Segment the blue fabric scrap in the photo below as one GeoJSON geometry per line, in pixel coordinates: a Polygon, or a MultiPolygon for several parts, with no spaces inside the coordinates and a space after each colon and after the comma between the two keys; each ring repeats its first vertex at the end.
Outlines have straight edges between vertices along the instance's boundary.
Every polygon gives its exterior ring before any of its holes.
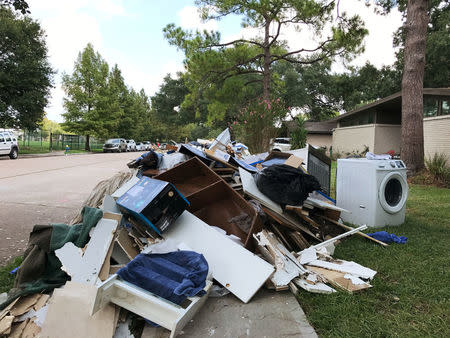
{"type": "Polygon", "coordinates": [[[140,254],[124,267],[117,272],[120,278],[144,289],[154,294],[179,305],[188,297],[199,296],[203,296],[205,293],[204,289],[208,272],[208,264],[203,255],[192,251],[176,251],[164,254],[140,254]]]}
{"type": "Polygon", "coordinates": [[[397,236],[393,234],[389,234],[388,232],[384,231],[377,231],[379,232],[372,233],[368,233],[366,234],[373,238],[381,241],[388,244],[392,243],[405,244],[407,241],[407,237],[403,236],[397,237],[397,236]]]}

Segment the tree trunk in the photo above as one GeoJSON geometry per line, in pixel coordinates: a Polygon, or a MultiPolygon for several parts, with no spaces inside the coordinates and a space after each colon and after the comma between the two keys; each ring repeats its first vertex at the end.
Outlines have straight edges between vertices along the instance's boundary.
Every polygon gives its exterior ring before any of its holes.
{"type": "Polygon", "coordinates": [[[263,97],[266,101],[270,99],[270,48],[269,44],[270,30],[270,21],[266,20],[265,26],[264,49],[264,53],[263,76],[263,97]]]}
{"type": "Polygon", "coordinates": [[[86,151],[90,151],[91,150],[90,147],[90,135],[86,135],[85,148],[86,151]]]}
{"type": "Polygon", "coordinates": [[[407,9],[407,19],[405,27],[406,33],[406,37],[404,53],[404,68],[402,82],[402,124],[401,155],[407,166],[409,174],[415,174],[424,167],[423,114],[423,84],[425,61],[426,43],[426,39],[428,19],[428,0],[408,0],[407,9]]]}

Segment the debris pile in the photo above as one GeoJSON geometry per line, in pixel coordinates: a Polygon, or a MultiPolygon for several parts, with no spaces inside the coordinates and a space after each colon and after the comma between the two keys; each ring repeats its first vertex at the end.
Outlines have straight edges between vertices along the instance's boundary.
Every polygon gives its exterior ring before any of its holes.
{"type": "Polygon", "coordinates": [[[334,259],[332,255],[337,241],[356,233],[382,245],[387,245],[362,233],[366,226],[354,229],[340,223],[340,214],[347,211],[334,205],[333,200],[320,190],[324,178],[321,172],[314,174],[314,168],[329,170],[326,162],[311,167],[308,173],[305,162],[318,163],[319,159],[310,157],[307,149],[285,153],[278,152],[245,156],[245,145],[230,145],[228,133],[223,132],[208,150],[184,143],[164,155],[150,151],[128,164],[133,172],[121,174],[98,184],[71,225],[35,226],[30,236],[29,246],[16,280],[15,288],[9,293],[0,316],[0,333],[21,337],[38,335],[55,337],[74,329],[79,337],[112,337],[119,323],[125,323],[125,310],[140,316],[153,325],[159,325],[171,331],[172,337],[178,334],[204,303],[213,288],[216,296],[230,292],[246,304],[261,287],[298,292],[299,288],[315,293],[331,293],[341,290],[351,293],[369,288],[376,271],[353,262],[334,259]]]}

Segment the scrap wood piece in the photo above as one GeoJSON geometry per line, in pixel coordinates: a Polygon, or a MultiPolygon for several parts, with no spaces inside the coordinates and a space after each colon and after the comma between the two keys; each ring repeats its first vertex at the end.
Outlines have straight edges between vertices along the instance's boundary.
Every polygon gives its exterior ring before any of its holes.
{"type": "Polygon", "coordinates": [[[301,158],[294,155],[291,155],[284,163],[284,164],[295,168],[299,168],[302,164],[304,160],[301,158]]]}
{"type": "Polygon", "coordinates": [[[11,330],[9,336],[9,338],[21,338],[24,330],[30,320],[28,317],[27,319],[23,321],[16,325],[12,325],[11,330]]]}
{"type": "Polygon", "coordinates": [[[296,231],[290,231],[289,234],[290,238],[295,242],[298,247],[302,250],[310,246],[309,242],[308,242],[300,232],[296,231]]]}
{"type": "Polygon", "coordinates": [[[103,217],[93,229],[91,238],[87,245],[86,252],[82,253],[80,248],[77,247],[71,242],[66,243],[63,247],[55,251],[56,256],[60,259],[64,270],[72,277],[72,281],[93,284],[95,283],[102,266],[104,262],[118,224],[116,220],[104,219],[103,217]]]}
{"type": "Polygon", "coordinates": [[[228,162],[230,155],[218,149],[205,149],[204,152],[209,158],[226,166],[236,171],[239,169],[228,162]]]}
{"type": "Polygon", "coordinates": [[[373,286],[357,277],[349,275],[343,272],[334,271],[318,267],[311,266],[307,266],[307,270],[315,272],[327,280],[331,284],[336,287],[351,293],[367,289],[373,286]]]}
{"type": "Polygon", "coordinates": [[[110,266],[110,262],[114,244],[114,240],[110,245],[106,255],[102,266],[98,275],[98,278],[102,281],[106,280],[109,276],[110,266]]]}
{"type": "Polygon", "coordinates": [[[350,213],[351,212],[347,210],[336,206],[333,204],[331,204],[313,197],[309,197],[305,200],[304,204],[308,205],[308,204],[314,207],[321,209],[328,209],[335,210],[337,211],[350,213]]]}
{"type": "Polygon", "coordinates": [[[13,301],[6,307],[0,312],[0,320],[2,319],[9,314],[11,309],[20,299],[20,296],[13,301]]]}
{"type": "Polygon", "coordinates": [[[263,206],[262,207],[263,211],[270,217],[276,221],[277,223],[290,229],[296,231],[300,230],[314,238],[320,241],[322,240],[312,233],[309,229],[295,221],[291,218],[285,217],[288,215],[281,215],[263,206]]]}
{"type": "Polygon", "coordinates": [[[307,266],[314,266],[336,271],[347,273],[361,278],[366,279],[372,280],[377,272],[369,268],[363,266],[357,263],[351,261],[337,260],[332,261],[334,262],[329,262],[321,260],[315,260],[308,263],[307,266]]]}
{"type": "Polygon", "coordinates": [[[322,282],[316,282],[315,284],[309,283],[305,279],[301,278],[296,278],[293,280],[295,284],[307,291],[314,293],[330,294],[336,292],[336,290],[330,287],[324,283],[322,282]]]}
{"type": "MultiPolygon", "coordinates": [[[[353,228],[344,224],[342,224],[328,217],[321,215],[318,216],[344,229],[349,230],[351,230],[355,228],[353,228]]],[[[355,233],[363,237],[371,240],[385,247],[389,246],[388,244],[378,240],[360,231],[359,231],[355,233]]]]}
{"type": "Polygon", "coordinates": [[[253,235],[260,247],[264,248],[263,252],[267,255],[267,253],[272,257],[268,258],[274,263],[276,269],[274,273],[270,278],[275,287],[284,286],[288,285],[291,280],[307,271],[301,267],[286,256],[285,253],[287,250],[282,244],[278,242],[274,235],[266,230],[264,230],[256,234],[253,235]],[[280,249],[284,247],[284,250],[280,249]]]}
{"type": "Polygon", "coordinates": [[[128,231],[124,228],[122,226],[118,232],[116,237],[115,240],[120,247],[128,257],[131,260],[135,258],[139,253],[129,235],[128,231]]]}
{"type": "Polygon", "coordinates": [[[109,338],[113,336],[115,328],[114,323],[115,310],[114,306],[108,304],[101,310],[91,317],[90,313],[90,309],[96,293],[96,287],[92,285],[72,282],[67,282],[63,288],[55,289],[49,305],[47,316],[42,328],[41,337],[56,337],[76,335],[77,337],[96,338],[109,338]]]}
{"type": "Polygon", "coordinates": [[[9,310],[10,315],[17,317],[29,311],[38,301],[41,297],[41,294],[32,294],[34,295],[23,296],[25,297],[20,297],[19,301],[9,310]]]}
{"type": "Polygon", "coordinates": [[[41,294],[40,298],[38,300],[34,305],[33,308],[35,311],[39,311],[47,302],[50,297],[50,295],[46,294],[41,294]]]}
{"type": "Polygon", "coordinates": [[[285,208],[287,210],[293,211],[298,214],[300,215],[309,216],[309,212],[308,211],[303,209],[302,206],[298,206],[286,205],[285,208]]]}
{"type": "Polygon", "coordinates": [[[11,315],[7,315],[0,320],[0,335],[6,335],[10,334],[13,321],[15,317],[11,315]]]}
{"type": "Polygon", "coordinates": [[[21,336],[23,338],[27,338],[38,337],[40,332],[41,332],[41,328],[34,322],[30,320],[24,328],[21,336]]]}
{"type": "MultiPolygon", "coordinates": [[[[312,248],[317,249],[324,247],[331,243],[333,243],[338,240],[345,237],[349,236],[361,230],[363,230],[367,228],[367,226],[365,225],[363,225],[359,227],[334,237],[313,246],[309,248],[308,249],[312,248]]],[[[301,253],[300,251],[299,254],[301,253]]]]}

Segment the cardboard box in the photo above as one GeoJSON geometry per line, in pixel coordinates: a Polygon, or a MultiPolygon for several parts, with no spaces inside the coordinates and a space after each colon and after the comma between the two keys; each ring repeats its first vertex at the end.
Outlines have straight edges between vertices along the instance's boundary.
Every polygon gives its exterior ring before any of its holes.
{"type": "Polygon", "coordinates": [[[142,177],[139,181],[118,199],[117,203],[124,213],[130,214],[138,221],[150,227],[160,235],[174,220],[179,217],[184,210],[189,206],[189,202],[184,197],[171,183],[146,177],[142,177]]]}

